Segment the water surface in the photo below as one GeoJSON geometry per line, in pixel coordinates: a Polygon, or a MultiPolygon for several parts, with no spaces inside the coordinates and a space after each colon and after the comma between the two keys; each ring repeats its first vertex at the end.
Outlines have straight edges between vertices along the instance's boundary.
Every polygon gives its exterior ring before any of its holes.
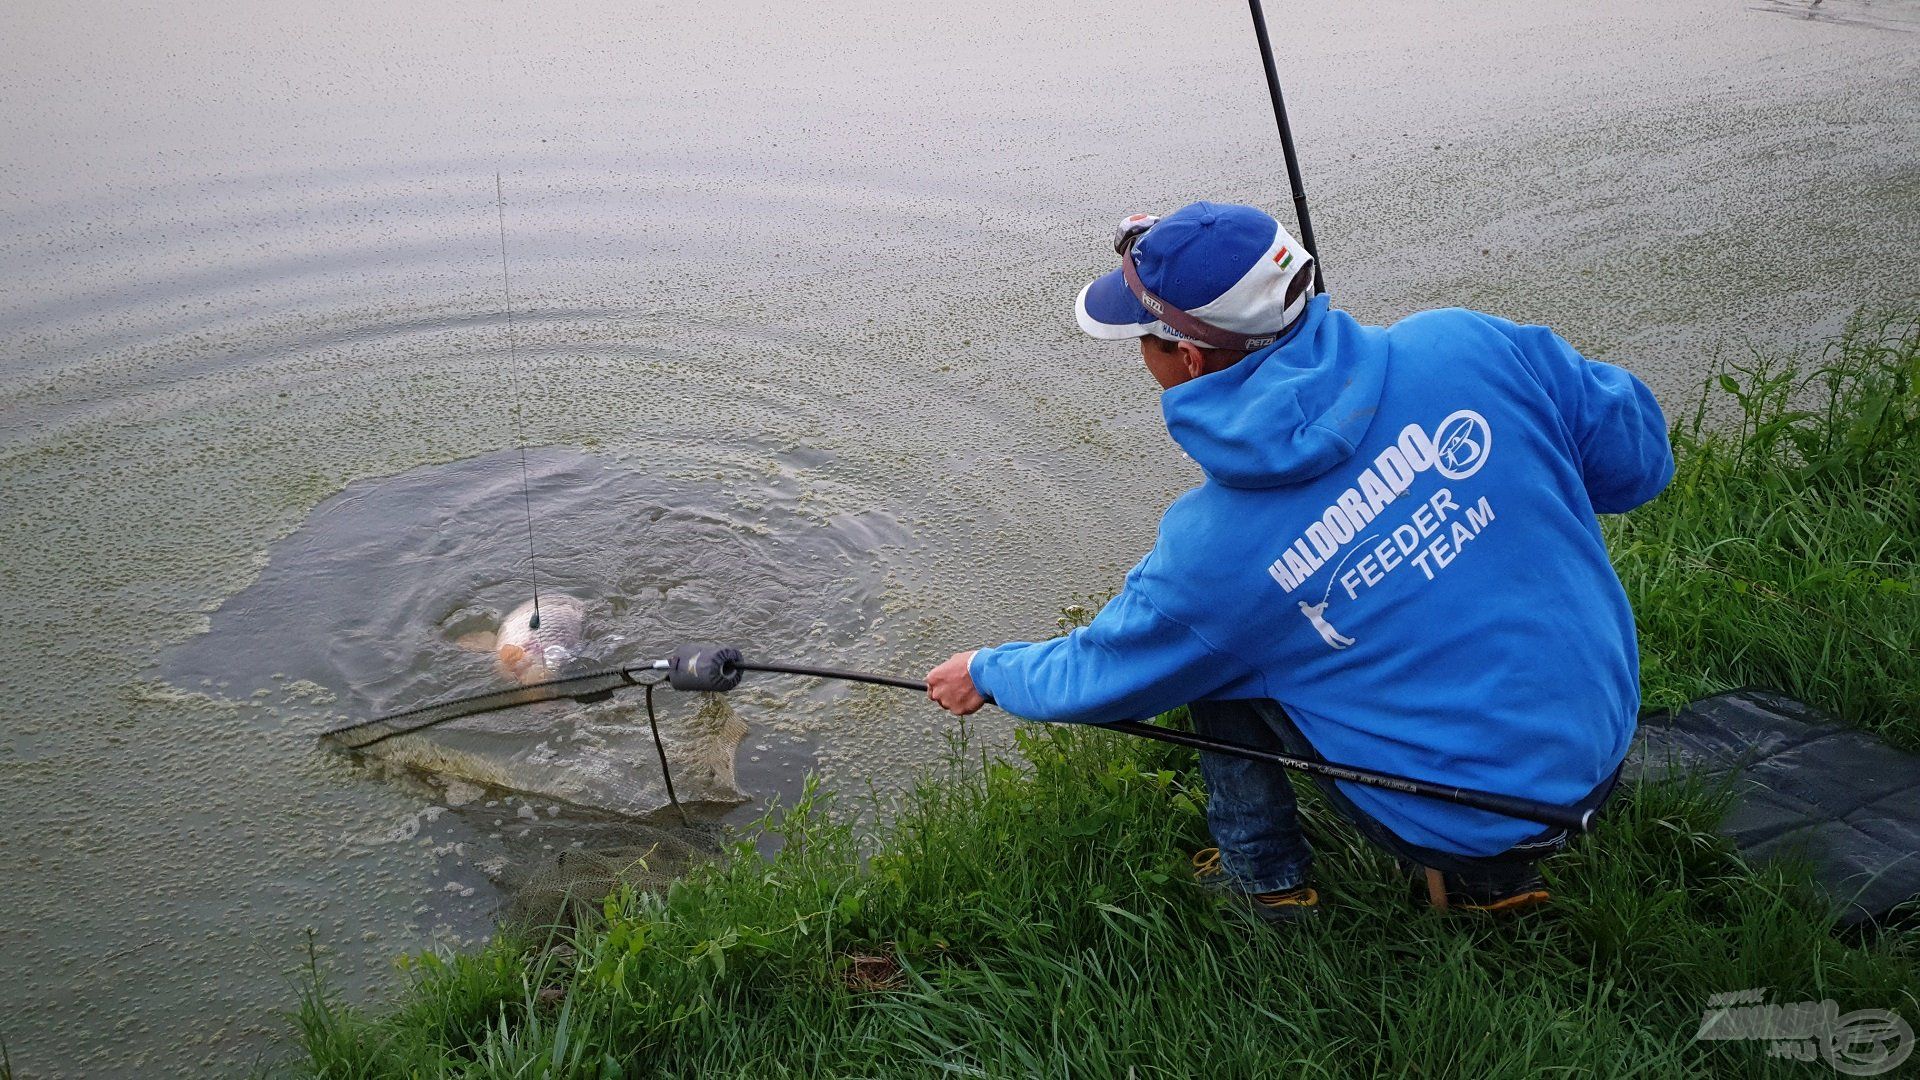
{"type": "MultiPolygon", "coordinates": [[[[226,3],[95,5],[54,1],[0,10],[11,62],[0,74],[0,477],[0,608],[11,616],[0,678],[0,1031],[26,1076],[231,1072],[286,1052],[290,976],[311,925],[349,994],[388,983],[394,953],[485,932],[492,900],[448,845],[486,843],[539,801],[440,812],[444,797],[314,751],[313,719],[474,679],[437,630],[454,612],[512,606],[519,520],[500,462],[524,439],[553,468],[599,468],[605,498],[556,494],[545,531],[563,575],[638,647],[681,634],[752,640],[848,665],[914,673],[958,647],[1050,632],[1058,606],[1109,591],[1150,541],[1157,512],[1196,476],[1161,430],[1151,384],[1128,351],[1079,338],[1068,307],[1086,277],[1110,267],[1113,220],[1206,197],[1285,207],[1284,174],[1240,5],[888,4],[341,3],[307,7],[226,3]],[[494,173],[504,179],[519,349],[504,339],[494,173]],[[334,518],[339,501],[417,491],[419,513],[334,518]],[[228,651],[234,677],[200,685],[228,651]]],[[[1456,302],[1555,326],[1586,350],[1629,365],[1678,405],[1716,359],[1819,342],[1857,305],[1911,304],[1920,293],[1916,6],[1901,1],[1272,5],[1275,35],[1335,298],[1370,321],[1456,302]]],[[[784,687],[740,705],[750,727],[792,738],[844,790],[887,789],[940,751],[948,724],[928,707],[891,694],[784,687]]]]}

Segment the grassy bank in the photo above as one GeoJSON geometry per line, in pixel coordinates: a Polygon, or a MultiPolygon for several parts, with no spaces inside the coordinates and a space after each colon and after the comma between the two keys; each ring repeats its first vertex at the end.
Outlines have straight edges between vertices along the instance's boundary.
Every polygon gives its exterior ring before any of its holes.
{"type": "Polygon", "coordinates": [[[1643,698],[1649,706],[1675,705],[1726,688],[1756,684],[1782,689],[1910,749],[1920,749],[1920,471],[1920,318],[1857,324],[1811,364],[1793,365],[1757,359],[1714,378],[1699,410],[1676,425],[1677,475],[1667,494],[1631,514],[1607,520],[1610,548],[1637,615],[1643,665],[1643,698]]]}
{"type": "MultiPolygon", "coordinates": [[[[1094,730],[1024,730],[1010,762],[956,753],[876,835],[856,836],[824,797],[810,796],[768,824],[787,841],[771,861],[751,853],[698,871],[662,896],[622,892],[580,930],[501,938],[474,954],[414,959],[399,1002],[375,1014],[342,1007],[316,985],[297,1016],[310,1072],[326,1076],[1152,1076],[1397,1073],[1522,1077],[1541,1073],[1803,1075],[1822,1066],[1768,1058],[1765,1043],[1692,1041],[1710,994],[1764,986],[1782,1000],[1834,998],[1841,1009],[1891,1008],[1920,1023],[1920,931],[1896,929],[1844,940],[1829,930],[1817,901],[1788,869],[1749,867],[1712,835],[1715,798],[1682,784],[1635,788],[1591,844],[1546,865],[1559,901],[1549,913],[1501,925],[1414,908],[1389,864],[1308,795],[1307,817],[1329,906],[1319,924],[1282,933],[1224,921],[1188,879],[1186,853],[1207,843],[1191,754],[1094,730]]],[[[1670,495],[1611,527],[1619,565],[1641,619],[1649,700],[1668,703],[1740,683],[1771,683],[1915,745],[1917,547],[1920,543],[1920,333],[1910,324],[1857,330],[1825,357],[1813,388],[1766,368],[1732,373],[1725,388],[1746,417],[1738,434],[1682,424],[1680,474],[1670,495]]]]}

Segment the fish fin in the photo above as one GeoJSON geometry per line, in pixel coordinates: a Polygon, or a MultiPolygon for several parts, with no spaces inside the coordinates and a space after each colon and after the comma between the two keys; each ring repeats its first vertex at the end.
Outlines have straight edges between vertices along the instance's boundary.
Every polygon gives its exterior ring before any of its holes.
{"type": "Polygon", "coordinates": [[[463,650],[472,652],[483,653],[494,652],[497,640],[497,634],[489,631],[480,631],[461,635],[455,639],[454,644],[463,650]]]}

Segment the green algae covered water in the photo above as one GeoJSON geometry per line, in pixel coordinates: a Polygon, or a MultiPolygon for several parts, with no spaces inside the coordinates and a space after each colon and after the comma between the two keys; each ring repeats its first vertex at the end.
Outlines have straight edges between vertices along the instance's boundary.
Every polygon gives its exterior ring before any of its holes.
{"type": "MultiPolygon", "coordinates": [[[[1163,5],[542,5],[14,5],[0,15],[13,62],[0,76],[0,609],[8,615],[0,688],[0,1032],[26,1077],[235,1073],[285,1054],[291,980],[310,927],[349,994],[386,982],[392,955],[489,931],[501,858],[569,845],[573,803],[387,775],[317,751],[311,735],[330,721],[493,685],[451,639],[524,598],[515,442],[533,445],[536,530],[554,588],[580,595],[616,659],[702,636],[777,655],[916,674],[955,648],[1047,632],[1058,605],[1108,591],[1149,543],[1157,511],[1196,476],[1160,430],[1151,384],[1130,352],[1081,339],[1068,308],[1084,279],[1112,265],[1105,238],[1117,217],[1206,197],[1285,207],[1284,175],[1243,8],[1195,4],[1170,37],[1163,5]],[[492,180],[504,174],[520,351],[505,348],[492,180]]],[[[1824,340],[1854,307],[1910,304],[1920,293],[1920,9],[1901,1],[1623,3],[1583,9],[1408,3],[1270,12],[1335,299],[1368,320],[1454,303],[1554,325],[1587,350],[1631,366],[1677,405],[1715,360],[1824,340]]],[[[852,792],[897,785],[943,747],[941,715],[897,694],[768,682],[740,699],[739,780],[756,805],[810,767],[852,792]]],[[[650,753],[609,722],[587,732],[612,760],[650,753]]]]}

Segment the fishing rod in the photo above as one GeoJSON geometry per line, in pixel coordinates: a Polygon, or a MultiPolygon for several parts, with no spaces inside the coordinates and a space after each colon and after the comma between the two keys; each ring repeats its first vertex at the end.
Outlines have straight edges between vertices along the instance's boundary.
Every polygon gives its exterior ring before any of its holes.
{"type": "MultiPolygon", "coordinates": [[[[581,674],[495,692],[450,700],[328,730],[321,737],[353,751],[454,720],[547,701],[568,699],[590,704],[605,701],[618,691],[639,687],[645,690],[648,716],[670,799],[678,807],[654,715],[653,690],[664,682],[676,690],[722,692],[735,688],[744,673],[786,674],[927,692],[925,681],[850,670],[803,665],[746,661],[736,649],[710,645],[682,646],[668,659],[606,671],[581,674]]],[[[1198,750],[1267,763],[1320,778],[1342,781],[1446,802],[1583,833],[1590,830],[1595,813],[1496,793],[1429,782],[1371,769],[1278,753],[1133,720],[1097,725],[1123,733],[1198,750]]],[[[1314,260],[1315,291],[1325,293],[1324,268],[1313,229],[1306,193],[1261,0],[1248,1],[1280,140],[1302,245],[1314,260]]],[[[503,191],[496,175],[496,194],[501,222],[502,275],[509,322],[509,349],[513,349],[510,294],[507,290],[503,191]]],[[[523,500],[527,509],[530,570],[533,563],[532,525],[523,444],[522,449],[523,500]]],[[[537,628],[537,570],[534,577],[537,628]]]]}
{"type": "Polygon", "coordinates": [[[1300,241],[1314,261],[1315,289],[1317,293],[1325,293],[1323,265],[1318,253],[1290,124],[1285,107],[1266,21],[1260,0],[1249,0],[1249,7],[1264,67],[1265,75],[1280,137],[1292,196],[1300,231],[1300,241]]]}
{"type": "MultiPolygon", "coordinates": [[[[663,682],[680,691],[727,692],[736,687],[745,673],[785,674],[927,692],[925,681],[851,670],[793,664],[747,661],[737,649],[709,644],[682,645],[667,659],[451,700],[328,730],[321,737],[346,749],[359,750],[453,720],[546,701],[568,699],[590,704],[607,700],[617,691],[643,687],[663,774],[668,767],[653,715],[653,689],[663,682]]],[[[1137,721],[1125,721],[1094,726],[1193,749],[1267,763],[1309,775],[1418,796],[1584,833],[1589,831],[1596,813],[1497,793],[1430,782],[1361,767],[1284,754],[1137,721]]]]}

